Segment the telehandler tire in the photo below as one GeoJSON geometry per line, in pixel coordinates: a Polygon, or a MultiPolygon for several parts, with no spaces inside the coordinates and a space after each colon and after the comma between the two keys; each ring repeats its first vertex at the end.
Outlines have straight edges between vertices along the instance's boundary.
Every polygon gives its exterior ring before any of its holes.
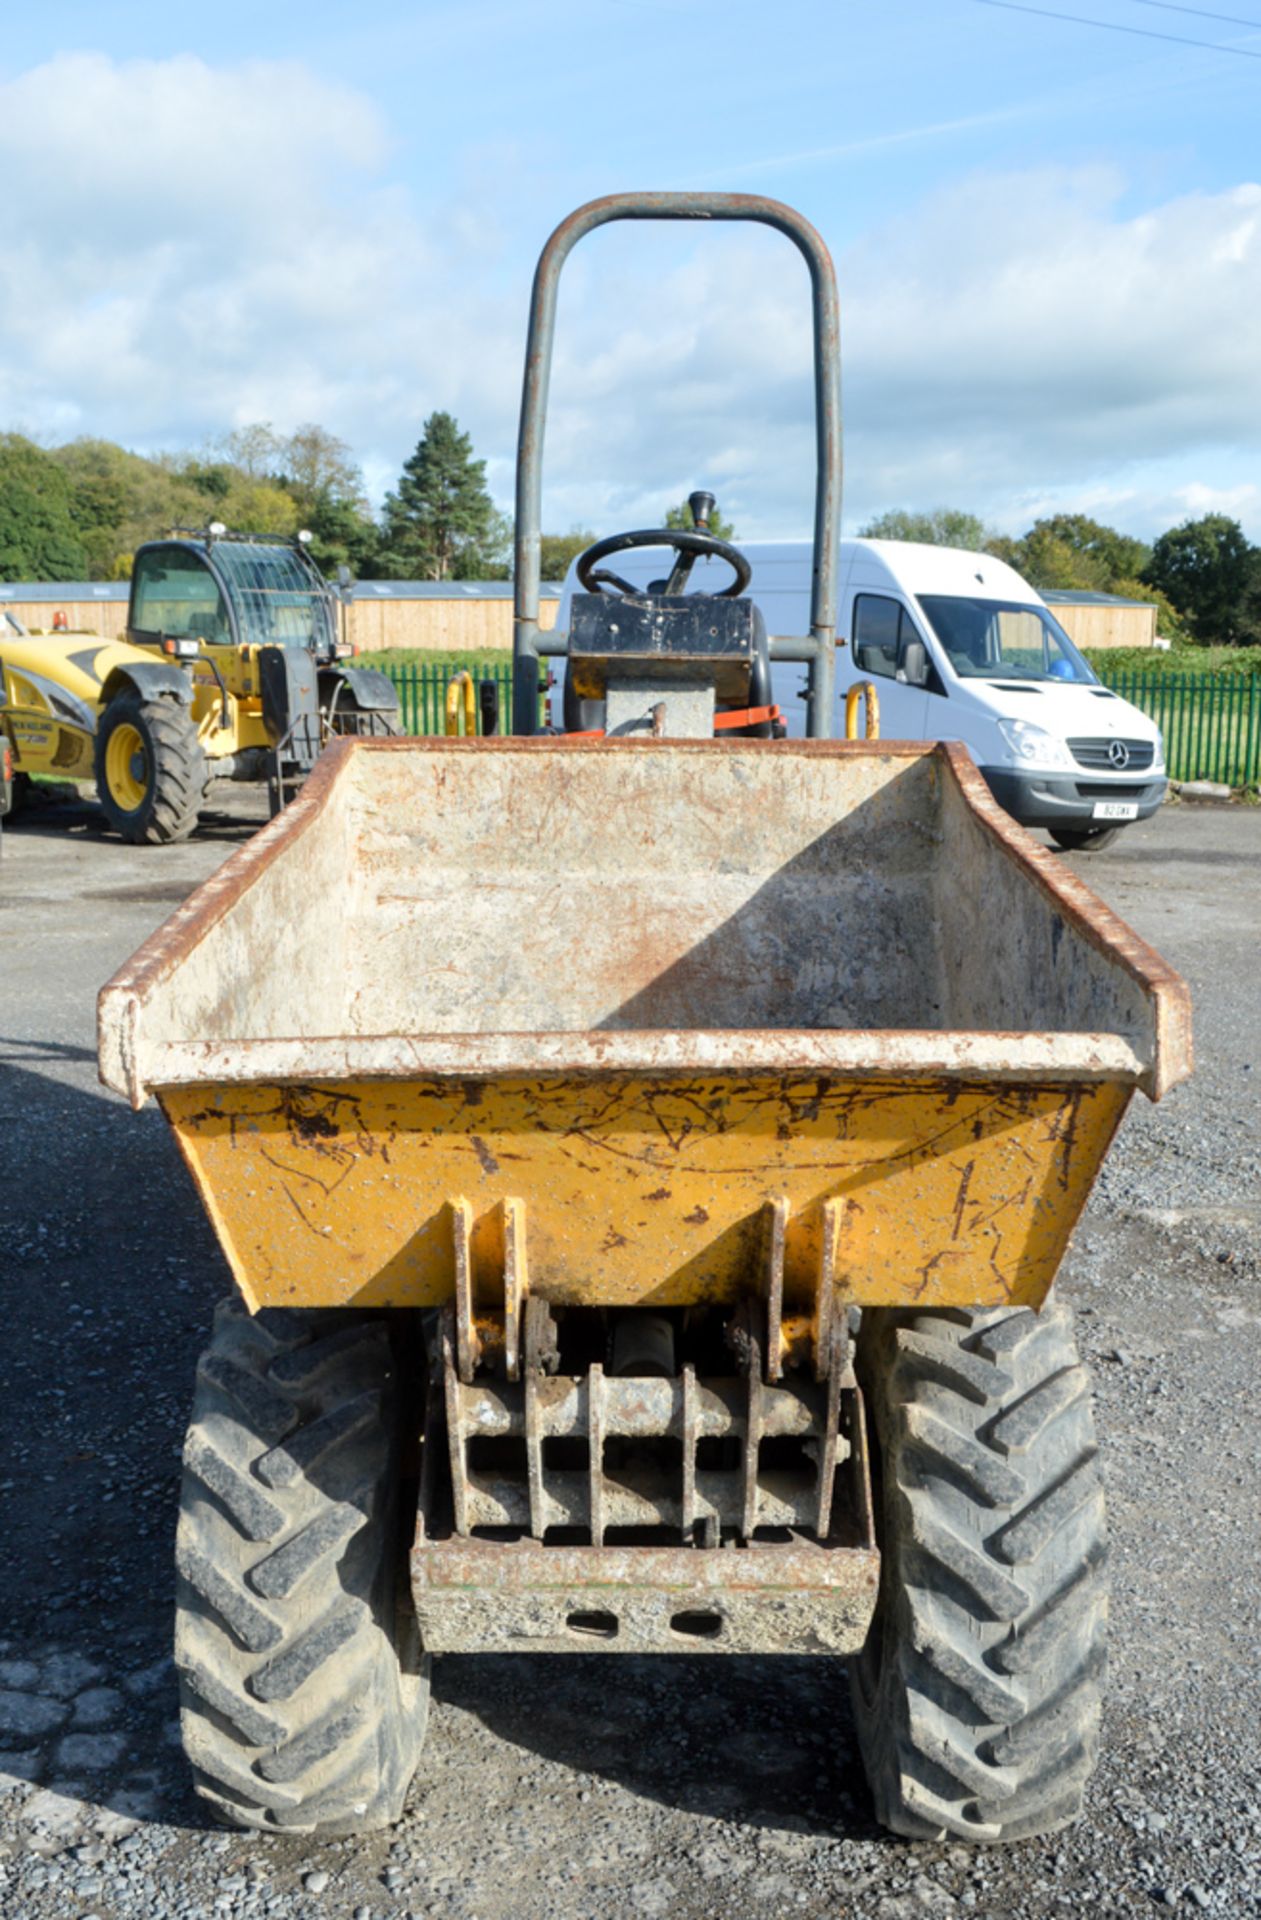
{"type": "Polygon", "coordinates": [[[349,689],[339,688],[333,698],[328,709],[328,722],[333,735],[384,737],[399,737],[404,732],[400,707],[378,709],[362,707],[349,689]]]}
{"type": "Polygon", "coordinates": [[[207,763],[189,711],[172,698],[145,700],[135,691],[119,693],[107,706],[97,726],[94,767],[99,800],[110,826],[131,844],[164,844],[186,839],[196,825],[207,787],[207,763]]]}
{"type": "Polygon", "coordinates": [[[871,1428],[882,1573],[877,1611],[864,1649],[850,1668],[859,1744],[878,1817],[885,1826],[912,1838],[1005,1842],[1055,1831],[1077,1816],[1097,1749],[1105,1659],[1106,1537],[1087,1372],[1078,1359],[1069,1313],[1051,1300],[1039,1315],[1027,1309],[863,1312],[857,1363],[871,1428]]]}
{"type": "Polygon", "coordinates": [[[199,1361],[192,1420],[187,1433],[177,1545],[176,1664],[180,1682],[182,1738],[198,1792],[227,1825],[333,1835],[385,1826],[399,1819],[424,1738],[430,1682],[407,1586],[399,1482],[407,1413],[387,1319],[348,1311],[276,1310],[251,1318],[232,1300],[217,1313],[213,1338],[199,1361]]]}

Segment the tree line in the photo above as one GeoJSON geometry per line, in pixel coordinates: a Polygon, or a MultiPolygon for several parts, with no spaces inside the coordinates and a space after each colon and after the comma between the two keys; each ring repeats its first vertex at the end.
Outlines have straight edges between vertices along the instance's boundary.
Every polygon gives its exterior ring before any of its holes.
{"type": "MultiPolygon", "coordinates": [[[[513,522],[492,500],[469,436],[449,412],[434,411],[378,515],[369,506],[360,469],[348,444],[314,423],[286,435],[263,423],[240,428],[198,453],[142,456],[104,439],[85,438],[47,449],[16,433],[0,434],[0,580],[125,580],[136,546],[175,527],[200,528],[217,519],[232,529],[284,536],[305,528],[313,534],[313,555],[326,572],[345,563],[358,579],[468,580],[510,577],[513,522]]],[[[1160,632],[1170,639],[1220,645],[1261,645],[1261,553],[1234,519],[1219,513],[1188,520],[1148,543],[1077,513],[1044,517],[1018,538],[997,534],[968,512],[945,508],[929,512],[887,511],[860,530],[864,536],[921,541],[992,553],[1015,567],[1035,588],[1090,590],[1156,602],[1160,632]]],[[[595,533],[578,527],[542,536],[542,578],[559,580],[595,533]]],[[[666,510],[665,525],[690,525],[685,503],[666,510]]],[[[730,540],[735,529],[716,519],[712,531],[730,540]]]]}
{"type": "Polygon", "coordinates": [[[306,528],[313,536],[312,551],[325,571],[346,563],[359,578],[463,578],[507,573],[510,524],[496,509],[484,485],[484,462],[474,460],[470,441],[448,413],[433,414],[379,516],[370,509],[360,468],[346,442],[313,423],[285,435],[264,422],[236,430],[201,452],[142,456],[104,439],[83,438],[48,450],[15,433],[0,435],[0,579],[127,579],[136,546],[173,528],[199,529],[216,520],[235,530],[286,537],[306,528]]]}
{"type": "Polygon", "coordinates": [[[1261,645],[1261,548],[1250,543],[1238,521],[1216,512],[1183,522],[1148,543],[1079,514],[1057,514],[1040,519],[1017,538],[993,533],[976,515],[944,507],[931,512],[890,511],[861,528],[861,537],[918,541],[990,553],[1012,565],[1034,588],[1095,591],[1156,604],[1159,634],[1175,641],[1214,645],[1261,645]]]}
{"type": "MultiPolygon", "coordinates": [[[[511,577],[512,519],[497,508],[485,484],[485,465],[451,414],[435,410],[378,515],[371,511],[359,466],[348,444],[314,423],[285,435],[264,422],[236,429],[206,451],[144,457],[108,440],[83,438],[49,450],[16,433],[0,434],[0,580],[126,580],[136,547],[175,528],[199,529],[216,520],[234,530],[288,537],[303,528],[312,534],[312,555],[326,572],[346,564],[357,579],[469,580],[511,577]]],[[[596,539],[594,532],[576,527],[564,534],[543,534],[542,578],[561,579],[575,556],[596,539]]],[[[686,505],[669,508],[666,524],[690,525],[686,505]]],[[[715,520],[714,531],[729,538],[732,528],[715,520]]]]}

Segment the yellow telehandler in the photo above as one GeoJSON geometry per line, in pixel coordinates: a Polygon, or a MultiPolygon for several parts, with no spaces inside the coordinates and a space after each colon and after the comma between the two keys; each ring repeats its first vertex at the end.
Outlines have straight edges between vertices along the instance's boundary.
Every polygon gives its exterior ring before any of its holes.
{"type": "Polygon", "coordinates": [[[397,691],[383,673],[347,664],[349,649],[340,639],[338,598],[307,554],[307,540],[235,534],[216,523],[201,531],[181,529],[136,551],[125,639],[113,641],[80,632],[29,633],[11,611],[0,612],[0,668],[12,741],[19,803],[34,775],[94,783],[108,824],[128,842],[158,844],[184,839],[195,827],[211,779],[267,780],[274,813],[305,776],[330,734],[399,732],[397,691]]]}

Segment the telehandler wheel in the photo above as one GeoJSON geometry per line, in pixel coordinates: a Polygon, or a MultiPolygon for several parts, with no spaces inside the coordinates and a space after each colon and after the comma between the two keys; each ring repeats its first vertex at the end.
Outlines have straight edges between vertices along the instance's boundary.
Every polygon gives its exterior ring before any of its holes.
{"type": "Polygon", "coordinates": [[[218,1310],[212,1340],[199,1362],[192,1420],[188,1430],[176,1554],[178,1576],[175,1657],[180,1682],[182,1736],[199,1794],[230,1825],[335,1835],[383,1826],[399,1819],[424,1737],[430,1683],[408,1591],[399,1483],[408,1408],[386,1319],[350,1311],[274,1310],[251,1318],[232,1300],[218,1310]]]}
{"type": "Polygon", "coordinates": [[[1107,1608],[1105,1525],[1086,1370],[1079,1361],[1068,1312],[1051,1301],[1042,1311],[863,1312],[858,1354],[859,1377],[870,1416],[882,1565],[879,1605],[864,1649],[851,1668],[853,1703],[865,1768],[881,1823],[912,1838],[1005,1842],[1054,1831],[1077,1816],[1098,1743],[1107,1608]]]}
{"type": "Polygon", "coordinates": [[[401,711],[397,706],[392,709],[373,709],[361,707],[351,691],[343,687],[335,692],[329,705],[327,717],[333,735],[396,737],[403,733],[401,711]]]}
{"type": "Polygon", "coordinates": [[[146,701],[135,691],[118,694],[105,709],[97,728],[94,764],[99,801],[109,823],[124,839],[134,844],[163,844],[185,839],[196,825],[207,783],[206,761],[189,711],[171,697],[146,701]]]}

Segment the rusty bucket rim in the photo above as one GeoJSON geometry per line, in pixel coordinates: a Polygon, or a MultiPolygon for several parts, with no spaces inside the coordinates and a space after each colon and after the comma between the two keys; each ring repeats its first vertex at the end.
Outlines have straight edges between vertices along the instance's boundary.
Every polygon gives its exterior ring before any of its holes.
{"type": "MultiPolygon", "coordinates": [[[[998,806],[966,749],[953,743],[905,742],[658,740],[610,741],[558,736],[475,739],[342,737],[328,745],[296,800],[226,860],[144,943],[103,988],[97,1001],[101,1080],[140,1107],[154,1085],[204,1084],[186,1044],[165,1055],[141,1034],[146,1001],[266,871],[274,857],[313,827],[359,754],[496,755],[719,754],[728,765],[733,756],[774,754],[842,759],[848,756],[909,764],[932,759],[955,781],[968,808],[988,834],[999,842],[1077,932],[1129,974],[1152,1002],[1154,1035],[1150,1058],[1141,1060],[1118,1035],[1059,1035],[1060,1042],[1107,1040],[1131,1057],[1115,1056],[1114,1078],[1135,1082],[1155,1101],[1192,1072],[1190,993],[1181,977],[1071,870],[998,806]],[[169,1060],[169,1071],[157,1077],[159,1059],[169,1060]]],[[[809,1033],[814,1045],[798,1049],[798,1065],[812,1064],[845,1034],[809,1033]]],[[[346,1050],[366,1042],[341,1038],[325,1072],[345,1073],[346,1050]]],[[[412,1072],[427,1072],[413,1039],[397,1036],[398,1044],[412,1051],[412,1072]]],[[[982,1078],[1005,1077],[1001,1060],[985,1061],[982,1078]]],[[[940,1058],[943,1042],[967,1039],[967,1035],[932,1033],[940,1058]]],[[[301,1079],[317,1076],[314,1064],[294,1070],[301,1079]]],[[[236,1049],[293,1043],[233,1042],[236,1049]]],[[[628,1034],[602,1034],[601,1042],[628,1041],[628,1034]]],[[[1084,1062],[1069,1069],[1070,1078],[1088,1070],[1084,1062]]],[[[775,1034],[761,1036],[774,1050],[775,1034]]],[[[898,1040],[915,1037],[897,1029],[898,1040]]]]}

